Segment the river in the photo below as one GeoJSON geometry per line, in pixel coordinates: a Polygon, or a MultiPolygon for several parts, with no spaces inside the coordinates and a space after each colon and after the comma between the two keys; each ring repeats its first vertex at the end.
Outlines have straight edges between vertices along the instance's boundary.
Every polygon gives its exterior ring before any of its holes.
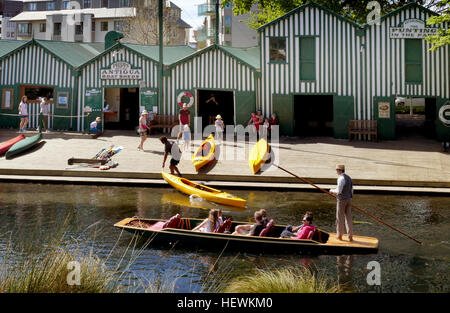
{"type": "MultiPolygon", "coordinates": [[[[419,245],[357,211],[353,211],[354,234],[380,238],[380,247],[378,253],[369,255],[338,256],[258,255],[225,251],[221,254],[204,251],[185,250],[181,248],[167,249],[153,247],[128,249],[132,235],[113,227],[113,224],[126,217],[168,218],[177,213],[184,217],[207,218],[208,209],[216,205],[208,203],[190,203],[188,197],[172,189],[158,188],[7,183],[0,183],[0,247],[5,247],[9,241],[19,240],[11,233],[20,232],[26,234],[37,230],[52,233],[56,224],[62,224],[70,216],[70,230],[79,250],[91,251],[107,260],[107,264],[114,266],[125,256],[134,258],[123,279],[126,285],[134,281],[169,282],[174,285],[174,292],[199,292],[219,280],[246,273],[255,268],[268,269],[292,266],[308,266],[322,272],[327,278],[340,284],[343,290],[351,292],[449,292],[450,230],[450,197],[356,194],[353,203],[423,242],[419,245]],[[367,277],[371,270],[366,267],[372,260],[380,263],[381,285],[370,286],[367,282],[367,277]]],[[[266,209],[268,216],[280,224],[299,224],[306,210],[314,213],[314,224],[327,231],[335,232],[335,199],[321,193],[235,190],[225,190],[248,200],[248,208],[240,210],[224,209],[224,215],[235,220],[251,221],[254,210],[262,208],[266,209]]],[[[9,260],[19,259],[20,255],[8,255],[9,260]]],[[[0,258],[5,250],[0,250],[0,258]]]]}

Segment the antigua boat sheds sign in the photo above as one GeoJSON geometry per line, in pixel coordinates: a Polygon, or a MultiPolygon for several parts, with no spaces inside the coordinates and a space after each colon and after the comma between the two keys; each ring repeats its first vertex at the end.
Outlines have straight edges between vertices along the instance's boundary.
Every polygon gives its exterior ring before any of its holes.
{"type": "Polygon", "coordinates": [[[423,39],[428,36],[437,34],[438,28],[425,27],[425,22],[421,20],[415,19],[409,19],[404,21],[402,27],[390,27],[390,39],[423,39]]]}
{"type": "Polygon", "coordinates": [[[101,74],[100,72],[101,79],[142,79],[142,71],[140,68],[136,69],[133,69],[130,64],[126,62],[121,61],[119,62],[112,63],[109,69],[101,69],[101,74]]]}

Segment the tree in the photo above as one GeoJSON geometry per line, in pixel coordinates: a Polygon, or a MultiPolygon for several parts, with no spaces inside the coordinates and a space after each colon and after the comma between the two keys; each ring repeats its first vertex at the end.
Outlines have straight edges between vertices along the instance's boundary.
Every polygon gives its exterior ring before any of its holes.
{"type": "MultiPolygon", "coordinates": [[[[250,17],[247,23],[251,28],[256,29],[265,24],[308,2],[307,0],[223,0],[222,5],[234,4],[233,11],[235,15],[240,15],[249,13],[250,17]],[[257,7],[256,12],[250,11],[253,6],[257,7]]],[[[363,24],[367,22],[367,17],[371,10],[366,7],[373,0],[315,0],[314,2],[357,23],[363,24]]],[[[410,0],[382,0],[378,1],[380,5],[382,15],[390,12],[412,1],[410,0]]],[[[437,10],[442,9],[438,4],[444,1],[448,2],[450,0],[418,0],[413,2],[415,2],[426,7],[437,10]]]]}
{"type": "MultiPolygon", "coordinates": [[[[121,30],[124,35],[124,39],[129,42],[146,45],[155,45],[159,44],[158,0],[134,0],[134,6],[136,9],[136,16],[127,18],[121,30]]],[[[177,19],[173,16],[174,11],[171,7],[163,6],[163,45],[170,45],[173,39],[178,36],[177,19]]]]}
{"type": "MultiPolygon", "coordinates": [[[[428,25],[440,25],[438,24],[446,25],[444,24],[450,25],[450,0],[441,0],[435,7],[442,9],[442,15],[430,17],[427,22],[428,25]]],[[[440,47],[450,44],[450,29],[441,27],[436,35],[429,36],[425,39],[433,46],[429,49],[434,51],[440,47]]]]}

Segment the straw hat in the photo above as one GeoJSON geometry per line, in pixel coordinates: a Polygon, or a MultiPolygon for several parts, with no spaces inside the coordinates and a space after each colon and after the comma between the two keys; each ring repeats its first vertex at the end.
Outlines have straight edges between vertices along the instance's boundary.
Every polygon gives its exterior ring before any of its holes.
{"type": "Polygon", "coordinates": [[[148,116],[148,111],[144,110],[143,110],[141,114],[142,115],[147,114],[148,116]]]}
{"type": "Polygon", "coordinates": [[[343,165],[336,165],[336,169],[338,170],[345,171],[345,166],[343,165]]]}
{"type": "Polygon", "coordinates": [[[217,119],[222,119],[221,115],[217,115],[216,118],[217,119]]]}

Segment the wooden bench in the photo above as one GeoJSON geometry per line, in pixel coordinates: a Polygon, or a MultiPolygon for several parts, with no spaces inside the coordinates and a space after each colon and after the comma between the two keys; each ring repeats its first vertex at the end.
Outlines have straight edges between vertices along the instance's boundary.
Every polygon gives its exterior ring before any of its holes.
{"type": "Polygon", "coordinates": [[[350,120],[349,123],[349,140],[352,140],[352,135],[367,135],[369,140],[370,139],[374,136],[376,141],[378,141],[377,124],[377,120],[350,120]]]}
{"type": "Polygon", "coordinates": [[[178,116],[174,115],[175,116],[169,115],[156,115],[153,120],[151,120],[149,128],[149,133],[151,134],[152,129],[168,129],[169,131],[175,126],[179,124],[178,120],[178,116]]]}

